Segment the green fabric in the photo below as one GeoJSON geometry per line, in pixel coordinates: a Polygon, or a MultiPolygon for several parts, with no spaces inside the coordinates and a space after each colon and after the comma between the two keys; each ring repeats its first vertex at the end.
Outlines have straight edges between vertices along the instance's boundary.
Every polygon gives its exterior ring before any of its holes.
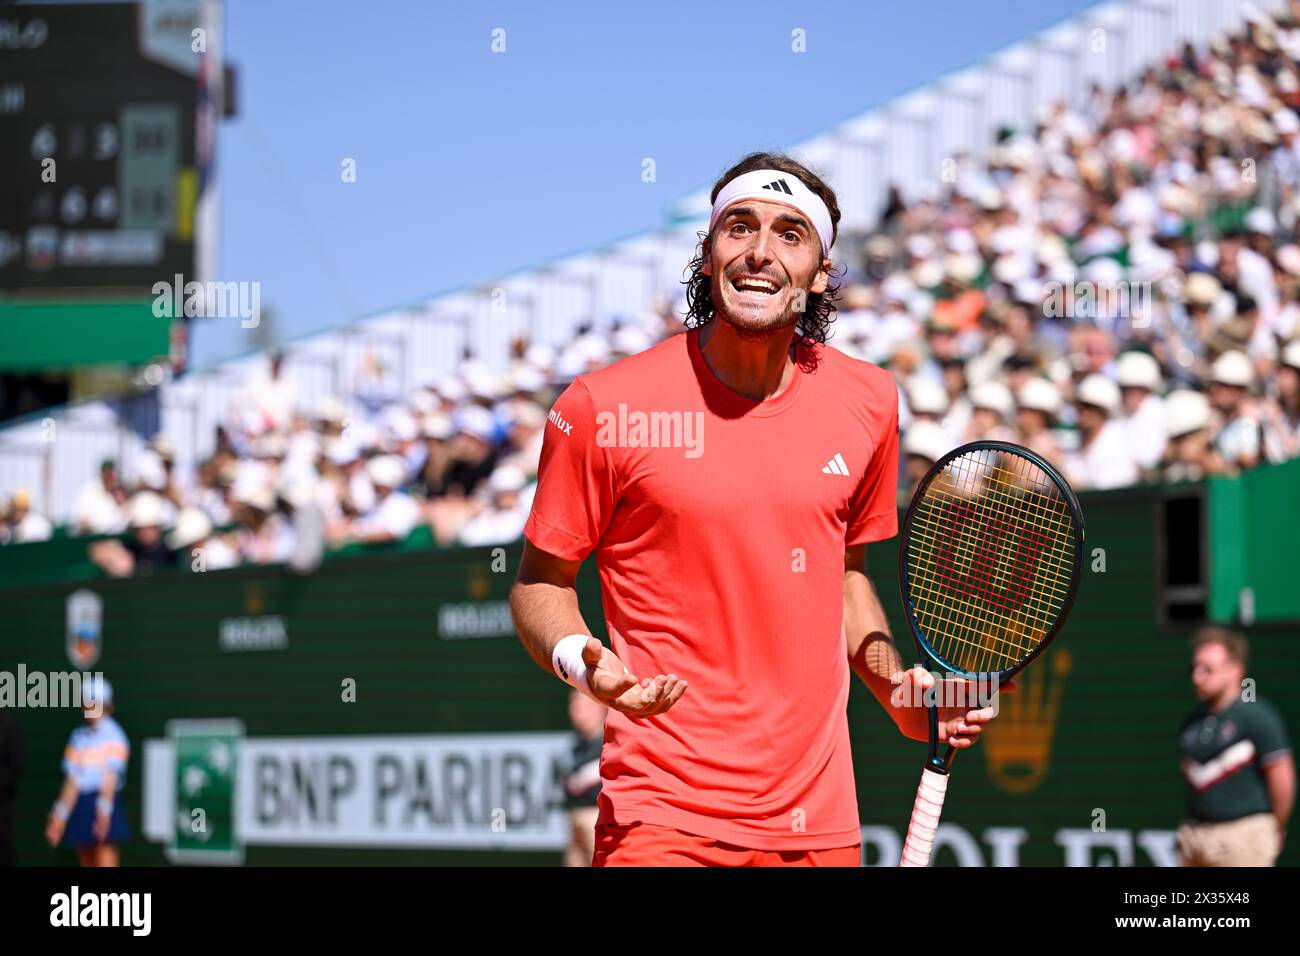
{"type": "Polygon", "coordinates": [[[1209,573],[1210,589],[1207,613],[1211,620],[1222,623],[1231,623],[1237,620],[1241,591],[1247,581],[1247,557],[1243,528],[1245,503],[1244,484],[1239,478],[1211,478],[1208,484],[1209,573]]]}
{"type": "Polygon", "coordinates": [[[151,299],[104,302],[0,302],[0,323],[4,330],[4,346],[0,351],[0,370],[17,371],[68,369],[90,364],[126,363],[141,364],[168,355],[171,319],[154,317],[151,299]]]}
{"type": "Polygon", "coordinates": [[[1249,585],[1253,599],[1254,619],[1259,622],[1300,620],[1300,588],[1295,587],[1293,552],[1300,535],[1300,498],[1295,493],[1300,484],[1300,458],[1278,465],[1261,467],[1234,479],[1214,479],[1210,480],[1209,513],[1210,594],[1209,617],[1221,623],[1234,623],[1239,617],[1242,588],[1249,585]]]}

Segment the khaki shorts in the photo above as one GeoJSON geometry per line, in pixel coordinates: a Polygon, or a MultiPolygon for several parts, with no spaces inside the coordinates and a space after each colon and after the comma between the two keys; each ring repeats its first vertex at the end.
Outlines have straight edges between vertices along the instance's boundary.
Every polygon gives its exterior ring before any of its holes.
{"type": "Polygon", "coordinates": [[[1281,849],[1281,836],[1276,818],[1271,814],[1264,813],[1246,816],[1232,821],[1214,823],[1185,820],[1177,829],[1176,836],[1181,865],[1185,867],[1269,867],[1274,865],[1281,849]]]}

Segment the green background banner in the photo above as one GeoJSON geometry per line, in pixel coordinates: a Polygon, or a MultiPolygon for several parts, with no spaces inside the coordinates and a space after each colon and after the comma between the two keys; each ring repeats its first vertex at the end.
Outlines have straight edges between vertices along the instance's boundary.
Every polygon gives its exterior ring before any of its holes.
{"type": "Polygon", "coordinates": [[[0,350],[0,371],[45,371],[111,363],[142,364],[168,355],[171,319],[154,316],[151,299],[121,301],[46,301],[0,302],[0,325],[4,330],[4,346],[0,350]]]}
{"type": "MultiPolygon", "coordinates": [[[[69,593],[81,586],[102,597],[102,655],[95,665],[115,685],[118,719],[134,744],[125,797],[135,835],[122,854],[125,864],[166,863],[166,841],[145,838],[145,750],[169,739],[173,721],[240,721],[244,748],[276,749],[265,738],[375,740],[375,753],[436,735],[483,735],[448,738],[469,772],[478,773],[474,742],[520,735],[567,731],[566,690],[529,660],[510,629],[506,599],[518,565],[519,547],[502,549],[388,551],[331,558],[311,577],[296,577],[282,569],[246,569],[141,579],[19,585],[0,592],[5,630],[0,670],[68,671],[64,613],[69,593]],[[343,699],[350,680],[356,700],[343,699]]],[[[1161,625],[1161,491],[1084,496],[1089,557],[1079,600],[1063,637],[1002,701],[1002,713],[978,748],[959,756],[944,817],[949,828],[936,863],[1143,865],[1170,861],[1185,794],[1178,766],[1177,729],[1194,704],[1187,681],[1189,629],[1161,625]]],[[[884,863],[905,830],[925,746],[900,737],[888,717],[856,678],[848,707],[867,863],[884,863]]],[[[79,715],[68,709],[15,710],[26,734],[27,768],[20,794],[18,850],[22,864],[69,864],[72,852],[42,843],[43,818],[58,789],[60,752],[79,715]]],[[[252,844],[240,848],[245,864],[500,863],[555,865],[559,850],[510,848],[484,829],[483,849],[252,844]]],[[[1293,735],[1300,726],[1300,643],[1295,625],[1249,627],[1258,693],[1281,709],[1293,735]]],[[[871,547],[868,562],[906,659],[915,657],[897,602],[896,540],[871,547]]],[[[343,763],[314,768],[306,757],[286,772],[303,775],[304,810],[329,786],[356,783],[343,763]],[[306,777],[320,770],[319,788],[306,777]]],[[[604,623],[594,563],[586,562],[578,585],[585,618],[599,634],[604,623]]],[[[507,774],[525,759],[503,744],[481,772],[507,774]]],[[[168,768],[220,766],[202,746],[168,768]]],[[[1281,862],[1300,862],[1294,839],[1281,862]]],[[[418,782],[436,796],[445,779],[418,782]]],[[[253,774],[281,772],[258,761],[253,774]]]]}
{"type": "Polygon", "coordinates": [[[1248,588],[1246,607],[1257,622],[1300,620],[1300,587],[1297,583],[1297,555],[1300,550],[1300,458],[1283,464],[1262,468],[1232,479],[1220,478],[1210,480],[1211,617],[1219,622],[1231,622],[1242,614],[1242,588],[1248,588]]]}

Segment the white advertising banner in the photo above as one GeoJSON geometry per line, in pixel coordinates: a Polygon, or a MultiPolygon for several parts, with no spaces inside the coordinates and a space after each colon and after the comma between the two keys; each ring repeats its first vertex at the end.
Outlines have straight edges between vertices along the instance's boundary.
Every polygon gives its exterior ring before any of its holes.
{"type": "MultiPolygon", "coordinates": [[[[152,840],[194,847],[194,820],[233,818],[235,845],[359,847],[562,849],[569,838],[563,781],[571,756],[571,733],[476,734],[412,736],[244,737],[235,743],[233,786],[223,792],[219,782],[233,776],[203,765],[204,745],[178,721],[188,752],[194,754],[177,780],[176,739],[145,742],[145,832],[152,840]],[[214,801],[223,799],[235,803],[223,814],[214,801]],[[211,786],[212,800],[205,799],[203,788],[211,786]]],[[[212,752],[223,753],[231,746],[228,734],[212,752]]]]}

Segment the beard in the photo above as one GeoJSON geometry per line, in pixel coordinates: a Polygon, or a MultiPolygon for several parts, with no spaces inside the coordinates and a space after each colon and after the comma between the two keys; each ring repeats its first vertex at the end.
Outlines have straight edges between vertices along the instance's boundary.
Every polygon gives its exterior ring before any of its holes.
{"type": "Polygon", "coordinates": [[[726,278],[716,283],[711,296],[714,308],[714,315],[723,321],[739,336],[745,338],[765,338],[796,325],[802,315],[789,307],[791,288],[785,287],[771,297],[772,302],[766,303],[752,300],[738,292],[731,284],[730,278],[726,278]]]}

